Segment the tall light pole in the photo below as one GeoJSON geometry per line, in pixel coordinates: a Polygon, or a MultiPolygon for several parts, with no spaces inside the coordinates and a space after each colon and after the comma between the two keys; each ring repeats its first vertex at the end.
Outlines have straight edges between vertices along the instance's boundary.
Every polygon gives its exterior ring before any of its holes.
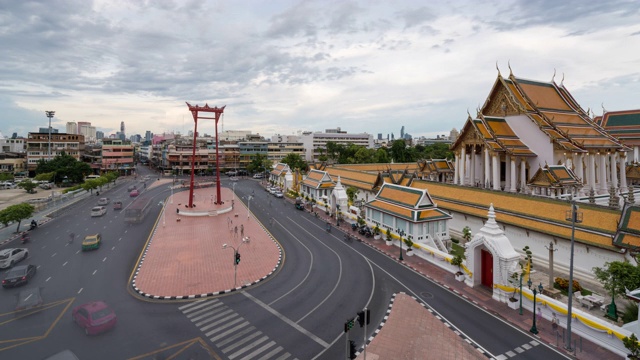
{"type": "Polygon", "coordinates": [[[51,160],[51,120],[54,116],[55,115],[55,111],[45,111],[46,116],[49,118],[48,137],[48,160],[51,160]]]}
{"type": "Polygon", "coordinates": [[[565,345],[565,349],[572,352],[571,343],[572,303],[573,299],[573,286],[574,254],[575,232],[575,223],[581,223],[583,219],[582,213],[577,212],[579,208],[574,200],[572,198],[571,205],[571,210],[567,211],[566,214],[565,219],[571,221],[572,225],[570,255],[569,277],[568,292],[568,302],[567,325],[567,336],[565,345]]]}
{"type": "Polygon", "coordinates": [[[250,202],[252,198],[253,197],[249,195],[248,197],[247,195],[248,204],[248,208],[247,219],[249,219],[250,213],[250,202]]]}

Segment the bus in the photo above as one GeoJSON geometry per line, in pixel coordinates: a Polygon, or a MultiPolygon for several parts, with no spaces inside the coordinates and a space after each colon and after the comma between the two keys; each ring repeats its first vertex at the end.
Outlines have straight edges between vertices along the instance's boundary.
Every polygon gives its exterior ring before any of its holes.
{"type": "Polygon", "coordinates": [[[124,220],[126,223],[133,224],[141,223],[144,219],[147,213],[150,211],[152,199],[148,197],[139,197],[129,206],[125,210],[124,220]]]}

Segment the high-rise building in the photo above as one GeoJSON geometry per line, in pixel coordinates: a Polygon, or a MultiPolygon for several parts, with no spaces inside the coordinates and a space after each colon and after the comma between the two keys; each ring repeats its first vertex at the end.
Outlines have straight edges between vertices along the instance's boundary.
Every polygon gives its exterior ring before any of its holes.
{"type": "Polygon", "coordinates": [[[147,130],[145,133],[145,141],[151,141],[153,137],[153,133],[151,131],[147,130]]]}
{"type": "Polygon", "coordinates": [[[406,127],[402,126],[400,132],[400,138],[403,139],[405,138],[405,128],[406,127]]]}
{"type": "Polygon", "coordinates": [[[104,138],[104,133],[101,131],[96,131],[96,139],[99,139],[100,140],[104,138]]]}
{"type": "MultiPolygon", "coordinates": [[[[41,127],[39,129],[39,133],[47,133],[49,132],[49,128],[41,127]]],[[[58,129],[51,128],[51,133],[58,133],[58,129]]]]}
{"type": "Polygon", "coordinates": [[[78,127],[76,123],[77,122],[67,122],[66,125],[66,133],[69,134],[78,134],[78,127]]]}
{"type": "Polygon", "coordinates": [[[121,121],[120,130],[121,133],[124,134],[125,134],[125,126],[124,121],[121,121]]]}

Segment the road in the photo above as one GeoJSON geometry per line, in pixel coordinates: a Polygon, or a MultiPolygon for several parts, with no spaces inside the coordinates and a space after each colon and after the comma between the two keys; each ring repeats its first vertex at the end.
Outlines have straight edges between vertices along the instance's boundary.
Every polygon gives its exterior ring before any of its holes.
{"type": "MultiPolygon", "coordinates": [[[[0,357],[7,358],[41,358],[69,347],[82,359],[100,359],[153,358],[157,355],[186,359],[196,355],[203,359],[276,358],[288,355],[290,359],[343,359],[346,345],[345,322],[365,307],[371,309],[371,324],[366,333],[370,337],[384,317],[392,294],[403,291],[415,297],[435,313],[451,322],[457,331],[465,335],[489,354],[503,354],[530,342],[533,338],[377,251],[359,242],[345,242],[341,230],[334,228],[327,233],[324,222],[303,211],[296,210],[290,202],[276,198],[264,191],[256,180],[239,180],[235,188],[237,198],[249,205],[251,210],[283,247],[284,256],[281,268],[274,276],[247,290],[199,302],[160,303],[136,298],[129,289],[127,281],[158,216],[160,206],[154,206],[143,223],[133,226],[124,225],[122,213],[111,210],[101,218],[89,218],[89,210],[97,201],[97,197],[84,200],[32,234],[29,263],[39,265],[38,273],[29,285],[41,287],[47,305],[39,313],[20,318],[13,315],[13,296],[20,289],[6,289],[0,295],[0,310],[4,314],[0,326],[0,357]],[[119,323],[113,331],[89,338],[71,322],[70,313],[72,307],[93,300],[105,300],[118,314],[119,323]],[[102,249],[82,253],[78,239],[72,246],[65,242],[71,231],[79,235],[100,232],[104,238],[102,249]]],[[[565,357],[545,345],[531,347],[516,356],[522,359],[553,359],[565,357]]],[[[125,201],[125,207],[131,203],[126,188],[131,182],[123,182],[101,195],[125,201]]],[[[158,203],[168,196],[167,187],[155,187],[140,194],[158,203]]],[[[361,347],[364,336],[363,329],[357,325],[346,334],[361,347]]]]}

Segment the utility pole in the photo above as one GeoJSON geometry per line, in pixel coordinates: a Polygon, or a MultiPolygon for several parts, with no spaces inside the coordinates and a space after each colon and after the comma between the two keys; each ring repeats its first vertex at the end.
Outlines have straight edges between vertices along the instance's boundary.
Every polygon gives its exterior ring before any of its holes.
{"type": "Polygon", "coordinates": [[[554,277],[554,252],[558,250],[554,248],[554,243],[550,242],[549,246],[545,246],[549,251],[549,278],[548,289],[553,289],[554,277]]]}
{"type": "Polygon", "coordinates": [[[51,120],[54,116],[55,115],[55,111],[45,111],[46,116],[49,118],[48,137],[48,159],[50,162],[51,158],[51,120]]]}

